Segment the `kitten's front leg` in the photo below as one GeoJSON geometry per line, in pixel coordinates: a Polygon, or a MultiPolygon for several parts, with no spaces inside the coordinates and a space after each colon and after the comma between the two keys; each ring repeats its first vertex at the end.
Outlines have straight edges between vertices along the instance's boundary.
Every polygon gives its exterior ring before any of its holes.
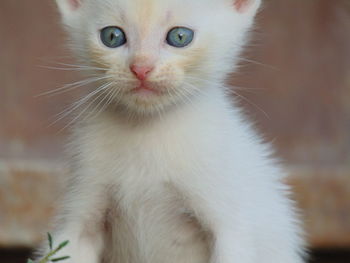
{"type": "Polygon", "coordinates": [[[242,229],[238,229],[231,225],[221,226],[220,229],[216,229],[212,228],[211,230],[214,236],[214,250],[211,259],[211,263],[257,263],[255,252],[253,248],[254,244],[251,239],[251,233],[242,229]]]}
{"type": "Polygon", "coordinates": [[[253,248],[254,244],[251,238],[252,234],[250,233],[249,229],[245,229],[244,225],[225,224],[225,222],[216,222],[210,229],[214,237],[214,250],[211,259],[211,263],[229,263],[233,262],[242,263],[256,263],[256,257],[255,252],[253,248]]]}
{"type": "MultiPolygon", "coordinates": [[[[103,245],[104,219],[107,202],[106,194],[101,187],[97,186],[93,187],[86,187],[82,185],[79,185],[79,189],[75,189],[69,193],[64,202],[63,211],[58,218],[58,222],[52,235],[55,246],[66,240],[70,241],[66,247],[65,247],[54,256],[56,258],[67,256],[71,257],[64,263],[75,263],[79,262],[90,263],[99,263],[103,245]]],[[[48,245],[44,244],[40,252],[43,255],[48,253],[48,245]]]]}
{"type": "Polygon", "coordinates": [[[235,203],[231,202],[229,194],[223,189],[217,188],[213,185],[206,188],[203,183],[202,187],[196,188],[201,190],[194,193],[189,189],[185,190],[186,199],[189,203],[188,204],[195,214],[198,220],[204,228],[212,234],[214,243],[210,263],[258,263],[254,249],[254,245],[252,229],[247,222],[237,206],[237,210],[234,209],[235,203]]]}

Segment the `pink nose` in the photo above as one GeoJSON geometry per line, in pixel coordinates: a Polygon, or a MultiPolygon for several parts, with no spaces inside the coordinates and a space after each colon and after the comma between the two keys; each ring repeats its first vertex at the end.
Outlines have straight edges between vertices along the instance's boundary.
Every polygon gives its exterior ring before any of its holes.
{"type": "Polygon", "coordinates": [[[153,67],[151,66],[142,66],[134,64],[135,65],[131,65],[130,68],[131,72],[133,72],[136,77],[141,81],[146,80],[147,76],[153,69],[153,67]]]}

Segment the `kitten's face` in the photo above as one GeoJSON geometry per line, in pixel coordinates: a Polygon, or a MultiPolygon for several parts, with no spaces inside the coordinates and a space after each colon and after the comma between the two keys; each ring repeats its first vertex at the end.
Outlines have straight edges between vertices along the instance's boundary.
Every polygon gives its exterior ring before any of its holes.
{"type": "Polygon", "coordinates": [[[258,5],[258,0],[77,0],[57,0],[63,14],[64,22],[68,27],[72,40],[73,48],[77,53],[82,61],[88,65],[101,69],[92,73],[105,77],[100,96],[110,103],[120,105],[133,112],[149,114],[165,109],[171,105],[177,105],[195,98],[196,94],[203,92],[215,83],[222,80],[235,62],[235,57],[243,43],[245,33],[249,27],[258,5]]]}

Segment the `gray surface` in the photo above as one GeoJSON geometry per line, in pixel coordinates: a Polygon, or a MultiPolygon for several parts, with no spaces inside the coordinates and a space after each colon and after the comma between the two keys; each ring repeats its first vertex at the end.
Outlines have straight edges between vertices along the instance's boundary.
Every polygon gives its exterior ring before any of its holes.
{"type": "MultiPolygon", "coordinates": [[[[313,253],[313,256],[314,260],[311,260],[310,263],[350,263],[350,251],[320,251],[313,253]]],[[[26,259],[30,256],[31,252],[28,250],[22,250],[18,249],[20,250],[0,250],[0,262],[3,263],[26,263],[26,259]]]]}

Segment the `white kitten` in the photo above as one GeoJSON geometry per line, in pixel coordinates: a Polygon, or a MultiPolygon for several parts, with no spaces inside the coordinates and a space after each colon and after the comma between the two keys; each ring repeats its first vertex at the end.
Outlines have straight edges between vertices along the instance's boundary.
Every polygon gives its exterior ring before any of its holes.
{"type": "Polygon", "coordinates": [[[263,144],[226,95],[225,77],[233,68],[261,0],[56,0],[70,35],[73,50],[91,74],[104,78],[86,101],[90,111],[75,128],[71,146],[74,174],[53,236],[57,242],[69,239],[71,244],[59,255],[71,255],[70,263],[202,263],[206,262],[219,263],[302,263],[303,242],[292,202],[288,198],[288,188],[282,183],[283,172],[269,156],[269,147],[263,144]]]}

